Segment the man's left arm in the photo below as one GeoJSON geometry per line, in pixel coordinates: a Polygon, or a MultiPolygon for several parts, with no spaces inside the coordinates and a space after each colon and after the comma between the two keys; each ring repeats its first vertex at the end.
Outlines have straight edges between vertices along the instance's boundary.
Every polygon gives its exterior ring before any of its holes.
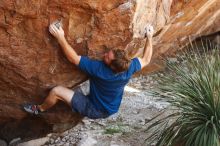
{"type": "Polygon", "coordinates": [[[143,57],[139,58],[138,58],[141,65],[141,68],[143,68],[149,64],[151,60],[153,52],[152,39],[153,35],[153,31],[154,31],[152,26],[147,26],[146,29],[146,36],[147,34],[146,42],[145,44],[143,57]]]}

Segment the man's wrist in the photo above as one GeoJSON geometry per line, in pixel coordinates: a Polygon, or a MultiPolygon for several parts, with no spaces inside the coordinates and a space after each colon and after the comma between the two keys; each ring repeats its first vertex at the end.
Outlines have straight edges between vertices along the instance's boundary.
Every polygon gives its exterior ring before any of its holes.
{"type": "Polygon", "coordinates": [[[150,42],[151,44],[152,40],[152,37],[147,37],[146,42],[150,42]]]}
{"type": "Polygon", "coordinates": [[[147,39],[150,41],[152,41],[152,36],[148,36],[147,39]]]}
{"type": "Polygon", "coordinates": [[[65,37],[63,36],[61,36],[57,38],[58,42],[61,43],[65,41],[65,37]]]}

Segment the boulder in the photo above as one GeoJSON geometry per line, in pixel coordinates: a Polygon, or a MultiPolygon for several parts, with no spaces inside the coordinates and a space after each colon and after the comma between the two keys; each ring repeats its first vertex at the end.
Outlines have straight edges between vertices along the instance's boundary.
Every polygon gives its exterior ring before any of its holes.
{"type": "MultiPolygon", "coordinates": [[[[57,85],[61,85],[72,88],[87,79],[86,75],[79,70],[67,60],[56,40],[49,34],[48,25],[59,18],[62,22],[66,37],[68,41],[78,54],[85,55],[95,59],[101,59],[104,52],[108,49],[120,48],[128,50],[130,57],[141,56],[145,40],[141,38],[143,35],[143,27],[147,24],[152,24],[156,30],[154,36],[154,58],[151,64],[146,69],[147,72],[158,69],[158,58],[163,54],[168,55],[177,51],[189,42],[189,37],[192,41],[199,36],[206,35],[220,31],[220,0],[117,0],[64,0],[56,0],[52,1],[48,0],[4,0],[0,2],[0,98],[0,124],[5,126],[6,123],[28,119],[32,119],[22,110],[21,105],[29,102],[36,103],[41,103],[51,88],[57,85]]],[[[61,103],[40,117],[41,120],[50,125],[63,123],[76,122],[81,118],[76,114],[73,114],[68,107],[61,103]]]]}

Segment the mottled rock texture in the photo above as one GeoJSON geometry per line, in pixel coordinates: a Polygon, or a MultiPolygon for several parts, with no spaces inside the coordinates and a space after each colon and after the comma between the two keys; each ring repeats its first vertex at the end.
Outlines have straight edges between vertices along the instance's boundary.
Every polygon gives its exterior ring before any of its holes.
{"type": "MultiPolygon", "coordinates": [[[[178,50],[188,43],[188,38],[194,39],[199,36],[216,32],[220,30],[220,0],[1,0],[0,3],[0,123],[23,119],[28,115],[21,110],[21,105],[30,102],[38,103],[42,102],[50,89],[57,85],[63,85],[69,87],[73,87],[87,79],[85,75],[77,69],[77,67],[68,62],[55,39],[48,33],[48,25],[56,19],[62,19],[63,27],[66,33],[66,37],[74,49],[81,55],[88,55],[93,58],[101,59],[101,57],[106,48],[116,48],[127,49],[132,57],[136,56],[141,54],[143,50],[144,40],[139,38],[143,35],[143,27],[148,23],[152,24],[155,28],[154,43],[154,59],[146,70],[152,71],[159,67],[155,63],[161,54],[169,54],[178,50]]],[[[76,121],[77,117],[71,111],[68,107],[60,104],[39,118],[50,124],[76,121]]]]}

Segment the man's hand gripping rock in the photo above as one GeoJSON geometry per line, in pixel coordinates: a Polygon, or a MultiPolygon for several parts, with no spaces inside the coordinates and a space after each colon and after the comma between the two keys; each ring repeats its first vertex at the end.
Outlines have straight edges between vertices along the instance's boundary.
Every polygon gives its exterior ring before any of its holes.
{"type": "Polygon", "coordinates": [[[147,39],[152,39],[154,33],[154,29],[152,25],[148,24],[149,25],[146,25],[144,29],[145,33],[145,37],[149,38],[147,39]]]}

